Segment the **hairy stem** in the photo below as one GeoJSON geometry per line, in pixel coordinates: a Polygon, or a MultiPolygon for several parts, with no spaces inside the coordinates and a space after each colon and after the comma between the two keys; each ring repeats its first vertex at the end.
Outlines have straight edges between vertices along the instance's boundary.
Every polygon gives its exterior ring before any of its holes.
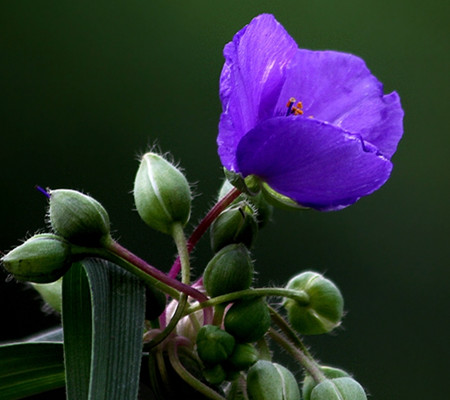
{"type": "MultiPolygon", "coordinates": [[[[204,234],[210,226],[215,219],[219,216],[221,212],[225,210],[241,193],[237,188],[233,188],[209,210],[209,211],[194,230],[187,242],[187,248],[188,252],[191,252],[200,239],[204,234]]],[[[178,274],[180,272],[181,266],[180,258],[178,257],[174,263],[171,269],[168,274],[170,278],[175,278],[178,274]]]]}
{"type": "Polygon", "coordinates": [[[323,373],[320,369],[318,364],[313,360],[308,357],[302,350],[298,348],[290,341],[283,335],[270,327],[269,332],[270,337],[293,356],[305,369],[313,378],[317,383],[319,383],[327,379],[323,373]]]}

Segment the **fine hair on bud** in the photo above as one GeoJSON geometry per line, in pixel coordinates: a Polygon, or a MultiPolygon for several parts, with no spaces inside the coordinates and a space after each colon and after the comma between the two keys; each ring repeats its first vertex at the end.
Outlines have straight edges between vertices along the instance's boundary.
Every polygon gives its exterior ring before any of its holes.
{"type": "Polygon", "coordinates": [[[142,220],[152,228],[166,234],[171,234],[174,223],[180,223],[183,227],[187,223],[190,217],[191,205],[191,192],[189,184],[186,178],[180,170],[162,156],[153,152],[148,152],[142,156],[138,170],[135,178],[133,194],[136,208],[142,220]]]}

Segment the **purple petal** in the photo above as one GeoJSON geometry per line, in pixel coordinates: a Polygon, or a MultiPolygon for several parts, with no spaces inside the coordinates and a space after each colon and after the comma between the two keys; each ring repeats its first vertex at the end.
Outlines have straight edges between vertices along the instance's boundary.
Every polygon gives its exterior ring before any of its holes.
{"type": "Polygon", "coordinates": [[[285,104],[290,97],[294,97],[303,103],[305,115],[322,121],[326,121],[347,131],[360,135],[367,141],[375,145],[388,159],[394,154],[403,132],[403,111],[401,107],[399,96],[394,92],[388,95],[383,95],[383,86],[370,72],[363,60],[350,54],[328,51],[317,51],[299,50],[287,70],[287,77],[277,105],[278,115],[286,112],[285,104]]]}
{"type": "Polygon", "coordinates": [[[265,121],[252,130],[240,141],[237,151],[238,171],[245,176],[253,174],[259,177],[276,191],[294,200],[299,204],[321,210],[337,210],[356,202],[360,197],[370,194],[384,184],[389,177],[392,167],[391,162],[377,152],[376,148],[365,142],[360,138],[332,125],[302,116],[292,116],[288,117],[276,117],[265,121]]]}
{"type": "Polygon", "coordinates": [[[272,15],[263,14],[255,18],[245,27],[234,36],[233,41],[227,44],[224,49],[225,62],[220,79],[220,93],[223,110],[219,125],[219,135],[217,140],[219,148],[219,155],[224,166],[231,170],[235,170],[235,154],[240,138],[244,135],[260,121],[273,116],[274,109],[284,80],[286,65],[296,53],[297,47],[295,42],[272,15]]]}

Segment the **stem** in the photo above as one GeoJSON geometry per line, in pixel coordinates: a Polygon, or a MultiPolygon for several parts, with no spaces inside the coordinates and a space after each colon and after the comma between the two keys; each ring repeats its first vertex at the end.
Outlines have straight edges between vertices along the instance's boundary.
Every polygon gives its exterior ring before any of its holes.
{"type": "Polygon", "coordinates": [[[180,299],[176,309],[169,323],[164,330],[154,337],[149,344],[150,349],[155,347],[165,340],[171,333],[175,329],[178,322],[183,317],[184,313],[187,303],[187,297],[185,293],[180,294],[180,299]]]}
{"type": "Polygon", "coordinates": [[[227,400],[215,391],[200,381],[195,377],[184,367],[179,358],[177,348],[177,343],[173,341],[169,345],[168,352],[169,356],[169,360],[171,364],[174,369],[182,379],[197,391],[202,394],[213,400],[227,400]]]}
{"type": "Polygon", "coordinates": [[[150,265],[140,258],[132,253],[115,241],[111,241],[108,245],[107,250],[111,253],[127,261],[147,274],[153,277],[167,285],[173,287],[173,288],[190,296],[200,302],[208,300],[208,297],[194,288],[186,284],[168,276],[164,273],[156,268],[150,265]]]}
{"type": "Polygon", "coordinates": [[[269,332],[270,337],[291,354],[307,371],[313,378],[317,383],[324,381],[327,379],[323,373],[320,369],[318,364],[313,360],[308,357],[303,351],[298,348],[281,334],[274,329],[270,327],[269,332]]]}
{"type": "MultiPolygon", "coordinates": [[[[190,283],[190,264],[188,244],[186,241],[183,229],[181,224],[177,223],[173,225],[172,235],[177,248],[178,254],[178,258],[181,263],[182,279],[182,283],[189,285],[190,283]]],[[[204,313],[204,323],[207,324],[212,320],[212,310],[208,308],[205,308],[204,313]]],[[[208,299],[205,295],[206,301],[208,299]]]]}
{"type": "Polygon", "coordinates": [[[76,247],[74,246],[72,250],[72,254],[82,256],[83,258],[88,257],[95,257],[107,260],[123,268],[141,279],[149,286],[155,287],[161,290],[175,299],[179,299],[180,295],[179,291],[154,277],[123,258],[103,248],[92,248],[76,247]]]}
{"type": "Polygon", "coordinates": [[[272,320],[273,320],[288,338],[297,347],[312,361],[315,362],[315,360],[301,340],[291,327],[273,307],[268,306],[270,311],[272,320]]]}
{"type": "Polygon", "coordinates": [[[302,305],[309,305],[309,297],[306,292],[302,291],[282,288],[257,288],[255,289],[249,289],[233,292],[228,294],[215,297],[190,308],[187,313],[191,313],[199,310],[203,308],[217,305],[221,303],[233,301],[237,299],[248,297],[257,297],[268,296],[287,297],[293,299],[302,305]]]}
{"type": "MultiPolygon", "coordinates": [[[[187,251],[190,253],[212,223],[219,215],[223,211],[242,193],[236,188],[233,188],[221,199],[214,205],[194,230],[187,242],[187,251]]],[[[170,278],[175,278],[178,274],[180,272],[181,266],[180,258],[178,257],[174,263],[171,269],[168,274],[170,278]]]]}

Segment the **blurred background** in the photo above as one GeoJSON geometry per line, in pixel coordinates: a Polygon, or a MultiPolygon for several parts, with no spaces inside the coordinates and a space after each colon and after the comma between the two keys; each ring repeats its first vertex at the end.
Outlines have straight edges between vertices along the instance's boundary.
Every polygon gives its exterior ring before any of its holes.
{"type": "MultiPolygon", "coordinates": [[[[385,86],[385,92],[399,91],[405,111],[405,133],[393,160],[395,165],[391,179],[382,189],[345,210],[333,213],[276,211],[273,223],[260,232],[254,256],[257,262],[259,284],[282,284],[299,271],[310,268],[325,273],[343,290],[347,312],[342,329],[332,335],[306,339],[316,356],[324,363],[350,370],[375,399],[419,399],[444,398],[449,356],[449,169],[449,3],[440,0],[292,1],[138,1],[29,1],[0,2],[0,102],[1,166],[0,249],[6,252],[30,234],[45,228],[46,200],[33,186],[81,189],[98,199],[109,211],[116,237],[122,244],[165,271],[170,267],[176,249],[167,237],[147,229],[133,210],[132,188],[138,155],[157,144],[163,152],[170,151],[196,189],[191,229],[213,202],[222,178],[215,141],[221,108],[218,96],[218,80],[223,62],[222,49],[238,30],[260,13],[272,12],[301,46],[310,49],[332,49],[358,54],[385,86]]],[[[7,280],[7,274],[1,270],[0,294],[1,318],[0,341],[17,339],[58,323],[57,317],[40,312],[42,305],[35,293],[24,285],[7,280]]],[[[212,254],[205,239],[194,255],[194,272],[201,271],[212,254]]]]}

